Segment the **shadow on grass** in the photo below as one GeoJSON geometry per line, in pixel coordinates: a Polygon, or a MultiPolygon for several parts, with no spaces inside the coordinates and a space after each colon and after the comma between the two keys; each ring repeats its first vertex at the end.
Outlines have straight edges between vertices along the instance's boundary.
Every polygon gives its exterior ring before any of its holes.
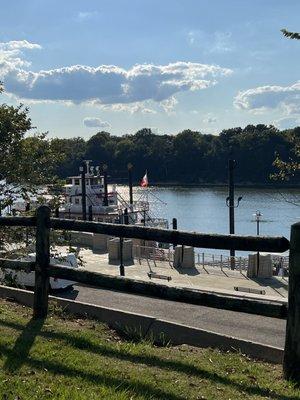
{"type": "MultiPolygon", "coordinates": [[[[73,378],[80,378],[93,384],[106,386],[108,388],[113,389],[117,392],[121,392],[125,390],[129,390],[141,396],[146,396],[151,399],[178,400],[185,400],[185,397],[167,392],[161,389],[153,387],[152,385],[133,380],[127,380],[121,377],[119,378],[112,377],[101,373],[86,372],[79,369],[67,366],[60,363],[42,360],[30,356],[30,358],[23,359],[23,363],[31,366],[37,369],[47,369],[47,371],[57,375],[59,374],[73,378]]],[[[10,349],[5,346],[0,344],[0,349],[1,353],[6,355],[9,360],[13,360],[14,358],[19,356],[14,349],[10,349]]]]}
{"type": "MultiPolygon", "coordinates": [[[[235,381],[227,377],[218,374],[178,360],[163,359],[157,356],[144,354],[140,355],[131,354],[126,350],[102,344],[96,344],[89,340],[72,334],[66,333],[41,331],[33,324],[34,333],[32,332],[33,340],[29,339],[30,334],[29,327],[31,320],[23,332],[17,340],[14,347],[11,351],[6,346],[0,345],[0,351],[7,355],[7,361],[5,365],[14,365],[29,364],[38,368],[47,368],[49,371],[69,376],[79,376],[89,381],[102,383],[108,386],[127,388],[135,391],[143,395],[148,394],[162,399],[171,400],[178,400],[183,398],[174,394],[166,393],[159,389],[154,388],[150,385],[139,382],[134,382],[130,383],[120,379],[89,373],[49,361],[42,361],[31,357],[27,358],[30,349],[29,342],[32,345],[37,334],[49,339],[54,339],[61,340],[75,348],[100,355],[134,363],[140,363],[152,367],[183,373],[188,376],[192,375],[204,379],[209,380],[214,384],[221,384],[229,386],[236,390],[252,395],[262,396],[277,400],[299,400],[299,396],[288,396],[279,394],[269,389],[235,381]],[[26,351],[22,351],[21,347],[24,340],[26,344],[26,351]],[[18,362],[21,353],[25,358],[18,362]],[[13,360],[17,357],[17,361],[13,360]]],[[[5,321],[1,321],[0,325],[6,326],[18,330],[22,330],[23,326],[17,323],[5,321]]]]}
{"type": "Polygon", "coordinates": [[[17,371],[22,365],[26,360],[29,354],[31,348],[36,338],[41,332],[45,319],[33,319],[33,317],[23,329],[21,335],[17,339],[12,350],[12,357],[8,356],[4,365],[4,370],[11,372],[17,371]]]}

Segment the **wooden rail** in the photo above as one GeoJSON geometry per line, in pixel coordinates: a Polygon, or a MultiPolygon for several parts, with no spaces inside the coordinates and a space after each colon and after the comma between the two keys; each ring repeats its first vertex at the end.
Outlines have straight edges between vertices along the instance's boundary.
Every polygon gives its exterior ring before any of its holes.
{"type": "Polygon", "coordinates": [[[10,269],[19,271],[23,271],[28,272],[35,271],[35,268],[36,262],[7,259],[0,258],[0,268],[6,269],[10,269]]]}
{"type": "Polygon", "coordinates": [[[82,221],[51,218],[50,222],[52,229],[56,229],[76,231],[82,231],[109,235],[118,237],[135,238],[179,245],[179,244],[189,246],[201,248],[230,249],[254,251],[271,252],[283,252],[289,249],[289,241],[283,237],[276,237],[229,235],[196,233],[176,230],[170,230],[139,226],[125,225],[106,223],[88,222],[82,221]]]}
{"type": "Polygon", "coordinates": [[[32,227],[36,227],[37,221],[36,217],[21,217],[17,216],[19,217],[0,217],[0,226],[13,226],[32,227]]]}
{"type": "MultiPolygon", "coordinates": [[[[55,265],[50,265],[50,244],[49,237],[50,229],[78,231],[97,233],[124,238],[136,238],[180,245],[185,245],[202,248],[231,249],[250,251],[284,252],[290,248],[289,279],[289,303],[287,313],[287,329],[284,359],[284,371],[286,378],[295,380],[300,383],[300,336],[299,332],[300,318],[300,223],[292,226],[291,233],[291,245],[285,237],[261,237],[194,233],[190,232],[114,224],[79,221],[50,218],[50,209],[46,206],[42,206],[37,209],[36,217],[0,217],[0,226],[11,226],[36,227],[36,263],[29,262],[0,259],[0,267],[9,269],[30,271],[35,270],[34,307],[33,313],[35,318],[43,318],[47,315],[48,301],[49,277],[56,277],[63,278],[101,287],[112,287],[112,281],[114,285],[116,277],[55,265]]],[[[212,294],[202,294],[205,304],[210,306],[235,310],[241,310],[242,303],[241,299],[230,298],[224,302],[224,298],[213,298],[212,294]]],[[[141,293],[147,284],[154,295],[165,299],[168,289],[172,290],[176,300],[178,288],[171,288],[167,286],[144,282],[138,282],[136,286],[141,293]]],[[[275,316],[279,312],[281,317],[285,317],[286,309],[278,309],[270,303],[265,302],[266,315],[275,316]]],[[[123,277],[117,277],[118,288],[133,288],[134,282],[123,277]]],[[[252,312],[261,307],[263,302],[245,300],[246,307],[252,312]],[[257,308],[253,307],[254,302],[257,308]]],[[[186,294],[193,298],[195,291],[187,290],[186,294]]]]}
{"type": "MultiPolygon", "coordinates": [[[[54,218],[50,218],[50,228],[57,230],[66,230],[96,233],[125,238],[136,238],[146,240],[151,240],[159,242],[203,248],[211,248],[229,250],[233,248],[239,250],[269,252],[275,252],[282,253],[289,249],[289,241],[284,237],[252,236],[232,235],[210,234],[172,230],[139,226],[135,226],[116,224],[81,221],[54,218]]],[[[0,226],[36,226],[37,221],[36,217],[0,217],[0,226]]]]}

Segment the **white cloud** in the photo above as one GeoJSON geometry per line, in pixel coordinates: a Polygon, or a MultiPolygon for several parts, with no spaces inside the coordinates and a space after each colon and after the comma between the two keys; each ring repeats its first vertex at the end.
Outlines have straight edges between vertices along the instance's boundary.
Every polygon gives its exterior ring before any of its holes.
{"type": "Polygon", "coordinates": [[[282,118],[278,120],[274,121],[273,125],[274,124],[277,127],[282,130],[287,129],[293,128],[297,126],[300,126],[300,115],[298,116],[292,117],[288,117],[282,118]]]}
{"type": "Polygon", "coordinates": [[[26,40],[22,40],[18,41],[14,41],[4,42],[0,42],[0,50],[9,51],[7,50],[12,50],[31,49],[41,49],[42,47],[38,44],[29,42],[26,40]]]}
{"type": "Polygon", "coordinates": [[[79,13],[78,11],[77,17],[76,19],[81,22],[84,21],[90,20],[95,18],[98,17],[99,14],[98,11],[80,11],[79,13]]]}
{"type": "Polygon", "coordinates": [[[107,121],[103,121],[99,118],[93,117],[86,117],[85,119],[84,117],[83,123],[86,127],[93,128],[110,128],[111,126],[107,121]]]}
{"type": "Polygon", "coordinates": [[[98,105],[101,109],[110,111],[119,112],[126,112],[132,114],[139,114],[137,113],[146,114],[156,114],[156,110],[149,108],[146,104],[148,103],[146,102],[136,103],[126,104],[122,104],[120,103],[103,105],[100,103],[99,105],[97,102],[93,104],[98,105]]]}
{"type": "Polygon", "coordinates": [[[169,98],[160,102],[160,104],[164,111],[168,114],[172,114],[176,105],[178,104],[178,100],[173,96],[169,98]]]}
{"type": "Polygon", "coordinates": [[[300,80],[294,84],[289,86],[263,86],[239,92],[234,101],[234,105],[238,108],[253,111],[264,111],[268,109],[273,109],[280,108],[285,114],[300,113],[300,80]]]}
{"type": "Polygon", "coordinates": [[[18,41],[0,42],[0,78],[17,68],[21,68],[28,67],[30,63],[22,58],[23,56],[23,50],[28,50],[41,49],[42,47],[38,44],[29,42],[26,40],[22,40],[18,41]]]}
{"type": "Polygon", "coordinates": [[[208,114],[203,120],[204,123],[209,124],[215,123],[217,122],[217,118],[212,114],[208,114]]]}
{"type": "Polygon", "coordinates": [[[235,46],[232,40],[232,36],[231,32],[225,32],[217,31],[212,33],[208,33],[200,30],[192,30],[188,32],[187,37],[188,42],[191,47],[196,47],[203,50],[207,53],[213,53],[220,54],[227,53],[231,52],[235,50],[235,46]]]}
{"type": "MultiPolygon", "coordinates": [[[[27,64],[20,56],[20,49],[36,49],[40,46],[24,41],[2,44],[0,48],[0,79],[4,80],[6,91],[20,98],[38,101],[63,101],[75,103],[84,103],[91,102],[104,105],[140,103],[147,101],[161,102],[173,97],[176,93],[204,89],[215,84],[217,79],[231,74],[232,70],[215,65],[211,65],[188,62],[176,62],[165,65],[139,64],[127,69],[112,65],[103,65],[96,67],[77,65],[49,70],[42,70],[35,72],[26,69],[27,64]],[[6,54],[6,47],[10,53],[6,54]]],[[[144,112],[153,112],[148,110],[144,108],[144,112]]]]}

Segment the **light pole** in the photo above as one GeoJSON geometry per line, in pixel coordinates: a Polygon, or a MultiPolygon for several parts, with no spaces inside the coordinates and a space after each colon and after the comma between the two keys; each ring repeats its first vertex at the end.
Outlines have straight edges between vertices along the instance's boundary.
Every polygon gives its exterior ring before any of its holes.
{"type": "Polygon", "coordinates": [[[70,220],[71,218],[71,207],[72,205],[69,201],[68,206],[68,216],[70,220]]]}
{"type": "MultiPolygon", "coordinates": [[[[260,225],[259,225],[261,221],[262,215],[262,214],[258,209],[253,215],[255,219],[256,223],[257,231],[257,236],[261,235],[260,234],[260,225]]],[[[257,270],[256,272],[258,277],[259,270],[260,258],[259,252],[257,252],[257,270]]]]}
{"type": "MultiPolygon", "coordinates": [[[[236,165],[236,161],[232,159],[228,159],[228,196],[226,199],[226,204],[229,209],[229,233],[234,235],[235,231],[234,210],[234,209],[238,207],[241,200],[242,200],[242,196],[239,197],[236,204],[235,205],[234,184],[234,169],[236,165]]],[[[231,269],[235,269],[235,249],[230,249],[230,251],[231,269]]]]}

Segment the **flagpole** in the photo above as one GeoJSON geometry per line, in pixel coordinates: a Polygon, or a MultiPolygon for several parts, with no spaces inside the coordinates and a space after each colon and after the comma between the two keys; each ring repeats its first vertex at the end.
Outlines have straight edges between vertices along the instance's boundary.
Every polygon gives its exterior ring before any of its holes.
{"type": "MultiPolygon", "coordinates": [[[[146,197],[147,207],[149,210],[149,198],[148,183],[149,185],[148,176],[148,172],[146,168],[147,185],[146,188],[146,197]]],[[[146,225],[146,216],[147,210],[146,208],[145,217],[145,227],[146,225]]]]}
{"type": "Polygon", "coordinates": [[[146,218],[147,208],[149,208],[149,202],[148,193],[149,195],[148,190],[148,185],[146,188],[146,207],[147,207],[145,211],[145,215],[144,217],[145,223],[145,227],[146,225],[146,218]]]}
{"type": "Polygon", "coordinates": [[[143,192],[143,195],[140,197],[143,198],[143,197],[147,200],[143,202],[146,203],[146,206],[144,206],[143,213],[143,223],[145,227],[146,225],[146,217],[147,207],[149,208],[148,190],[148,172],[146,168],[145,174],[142,179],[140,185],[143,189],[146,189],[146,192],[143,192]]]}

